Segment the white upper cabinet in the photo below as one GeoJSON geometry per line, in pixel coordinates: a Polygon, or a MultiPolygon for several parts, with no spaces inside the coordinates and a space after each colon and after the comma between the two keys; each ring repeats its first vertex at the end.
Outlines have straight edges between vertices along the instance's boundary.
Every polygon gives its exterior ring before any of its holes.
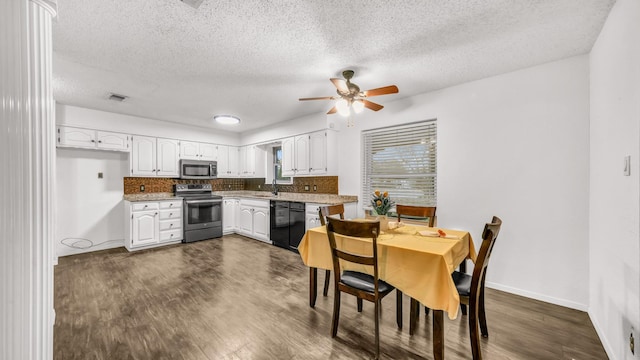
{"type": "Polygon", "coordinates": [[[157,176],[168,177],[179,177],[179,141],[171,139],[157,138],[157,176]]]}
{"type": "Polygon", "coordinates": [[[218,157],[218,152],[216,144],[203,143],[187,141],[180,141],[180,159],[202,160],[211,161],[216,161],[218,157]]]}
{"type": "Polygon", "coordinates": [[[325,131],[310,134],[309,141],[309,174],[315,175],[316,174],[325,174],[327,171],[327,132],[325,131]]]}
{"type": "Polygon", "coordinates": [[[129,143],[131,137],[126,134],[71,127],[63,126],[57,127],[57,145],[60,147],[72,147],[92,149],[122,151],[127,152],[131,149],[129,143]]]}
{"type": "Polygon", "coordinates": [[[255,145],[248,145],[240,148],[239,157],[241,167],[240,176],[245,177],[264,177],[265,175],[266,154],[264,149],[255,145]]]}
{"type": "Polygon", "coordinates": [[[283,176],[288,176],[309,175],[309,135],[300,135],[293,137],[284,139],[282,142],[282,172],[283,176]]]}
{"type": "Polygon", "coordinates": [[[179,143],[177,140],[158,138],[139,136],[134,136],[133,139],[132,153],[130,158],[131,166],[131,176],[137,176],[179,177],[179,143]]]}
{"type": "Polygon", "coordinates": [[[295,153],[295,175],[305,175],[309,174],[309,147],[310,135],[302,135],[300,136],[296,136],[294,140],[295,153]]]}
{"type": "Polygon", "coordinates": [[[282,167],[284,176],[326,175],[333,175],[337,174],[338,163],[336,137],[334,131],[325,130],[303,135],[282,139],[282,167]]]}
{"type": "Polygon", "coordinates": [[[291,176],[295,175],[295,153],[294,142],[295,138],[291,137],[292,138],[286,138],[282,140],[282,176],[291,176]]]}
{"type": "Polygon", "coordinates": [[[103,149],[123,151],[130,151],[130,146],[129,144],[130,140],[130,136],[125,134],[101,131],[97,131],[97,146],[99,149],[103,149]]]}
{"type": "Polygon", "coordinates": [[[239,177],[239,148],[234,146],[218,145],[217,148],[218,158],[217,162],[218,172],[218,177],[221,178],[239,177]]]}

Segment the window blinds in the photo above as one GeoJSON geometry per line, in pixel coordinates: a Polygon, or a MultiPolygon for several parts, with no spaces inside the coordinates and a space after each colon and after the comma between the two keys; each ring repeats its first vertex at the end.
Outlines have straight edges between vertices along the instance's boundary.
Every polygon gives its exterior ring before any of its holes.
{"type": "Polygon", "coordinates": [[[406,125],[363,131],[363,202],[368,205],[372,194],[375,190],[388,191],[391,198],[396,204],[426,206],[436,206],[437,164],[437,131],[436,120],[429,120],[406,125]]]}

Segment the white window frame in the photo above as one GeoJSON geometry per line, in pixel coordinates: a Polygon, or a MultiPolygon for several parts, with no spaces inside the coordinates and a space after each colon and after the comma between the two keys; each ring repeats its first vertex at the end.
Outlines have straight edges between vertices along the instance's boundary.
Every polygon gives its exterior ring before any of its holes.
{"type": "Polygon", "coordinates": [[[362,131],[362,196],[364,209],[371,210],[370,202],[373,193],[376,189],[382,192],[387,191],[390,197],[396,204],[420,206],[437,206],[437,119],[432,119],[406,124],[367,130],[362,131]]]}

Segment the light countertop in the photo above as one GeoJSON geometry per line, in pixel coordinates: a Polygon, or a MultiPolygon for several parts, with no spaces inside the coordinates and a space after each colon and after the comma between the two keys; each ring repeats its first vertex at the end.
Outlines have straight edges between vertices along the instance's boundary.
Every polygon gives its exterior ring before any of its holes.
{"type": "Polygon", "coordinates": [[[315,203],[333,205],[357,202],[359,197],[355,196],[347,195],[323,194],[281,192],[275,195],[267,191],[218,191],[213,194],[218,195],[225,197],[252,198],[258,199],[273,200],[289,201],[309,203],[315,203]]]}

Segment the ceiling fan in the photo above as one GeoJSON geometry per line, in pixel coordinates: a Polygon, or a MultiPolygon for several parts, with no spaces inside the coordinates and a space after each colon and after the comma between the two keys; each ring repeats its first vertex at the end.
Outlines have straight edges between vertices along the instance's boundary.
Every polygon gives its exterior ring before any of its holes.
{"type": "Polygon", "coordinates": [[[398,93],[398,88],[394,85],[387,86],[364,91],[361,91],[359,86],[350,81],[354,74],[354,70],[345,70],[341,73],[345,79],[333,78],[330,79],[336,88],[338,96],[317,97],[309,98],[300,98],[299,101],[316,100],[337,100],[336,105],[329,110],[326,114],[332,114],[337,112],[344,116],[349,116],[352,110],[356,113],[360,113],[365,107],[374,111],[378,111],[382,109],[382,105],[370,101],[365,98],[376,96],[398,93]]]}

